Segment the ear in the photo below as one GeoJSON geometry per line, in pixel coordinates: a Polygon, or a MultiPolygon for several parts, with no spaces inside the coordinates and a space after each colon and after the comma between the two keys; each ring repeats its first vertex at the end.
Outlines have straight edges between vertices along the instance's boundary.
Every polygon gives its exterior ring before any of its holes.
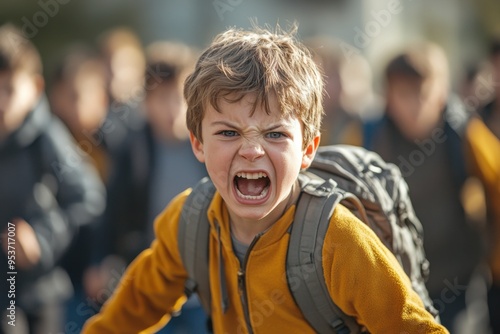
{"type": "Polygon", "coordinates": [[[320,141],[320,135],[318,134],[309,142],[304,151],[302,159],[301,168],[305,169],[309,167],[313,160],[319,145],[320,141]]]}
{"type": "Polygon", "coordinates": [[[199,140],[196,137],[191,131],[189,135],[192,148],[193,152],[196,157],[201,163],[205,162],[203,143],[199,140]]]}

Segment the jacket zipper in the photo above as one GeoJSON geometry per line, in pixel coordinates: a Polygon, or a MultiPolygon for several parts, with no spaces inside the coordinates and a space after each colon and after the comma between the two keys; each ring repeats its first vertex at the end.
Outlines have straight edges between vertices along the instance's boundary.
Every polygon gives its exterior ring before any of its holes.
{"type": "Polygon", "coordinates": [[[257,234],[250,244],[248,249],[245,255],[243,263],[241,264],[237,274],[238,276],[238,285],[240,297],[242,304],[244,313],[245,321],[247,326],[248,334],[252,334],[253,332],[251,325],[249,311],[245,277],[246,273],[246,268],[248,257],[253,247],[258,240],[262,234],[257,234]]]}

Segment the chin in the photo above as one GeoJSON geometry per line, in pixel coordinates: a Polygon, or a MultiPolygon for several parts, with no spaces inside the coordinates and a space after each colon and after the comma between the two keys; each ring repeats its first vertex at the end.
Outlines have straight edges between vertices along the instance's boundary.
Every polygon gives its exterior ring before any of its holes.
{"type": "Polygon", "coordinates": [[[248,220],[257,221],[264,219],[269,215],[270,215],[271,211],[267,210],[263,210],[258,208],[250,208],[241,210],[241,208],[237,208],[237,210],[233,211],[236,216],[242,219],[248,220]]]}
{"type": "MultiPolygon", "coordinates": [[[[231,198],[232,207],[231,210],[234,214],[242,219],[255,220],[255,221],[263,219],[272,213],[271,212],[276,207],[272,205],[270,196],[267,196],[267,198],[263,200],[255,201],[250,201],[236,197],[231,198]]],[[[226,201],[226,206],[228,203],[226,201]]]]}

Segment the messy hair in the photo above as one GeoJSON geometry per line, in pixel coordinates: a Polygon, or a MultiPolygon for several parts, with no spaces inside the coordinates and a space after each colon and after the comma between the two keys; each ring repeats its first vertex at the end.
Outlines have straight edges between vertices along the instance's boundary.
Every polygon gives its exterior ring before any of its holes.
{"type": "Polygon", "coordinates": [[[0,71],[12,71],[10,72],[24,71],[30,74],[42,74],[42,63],[40,55],[35,46],[29,40],[24,37],[22,31],[13,25],[8,23],[0,26],[0,71]]]}
{"type": "Polygon", "coordinates": [[[260,104],[269,115],[271,96],[276,96],[282,117],[295,116],[303,122],[303,146],[307,145],[319,132],[323,110],[322,103],[323,79],[307,48],[295,38],[297,27],[295,26],[289,32],[285,32],[278,27],[274,32],[267,29],[255,27],[252,31],[232,29],[218,35],[207,49],[203,52],[198,60],[193,73],[185,80],[184,93],[187,103],[187,127],[202,143],[201,125],[208,103],[219,112],[219,102],[222,97],[230,102],[237,102],[250,93],[254,93],[257,97],[254,103],[253,110],[260,104]]]}

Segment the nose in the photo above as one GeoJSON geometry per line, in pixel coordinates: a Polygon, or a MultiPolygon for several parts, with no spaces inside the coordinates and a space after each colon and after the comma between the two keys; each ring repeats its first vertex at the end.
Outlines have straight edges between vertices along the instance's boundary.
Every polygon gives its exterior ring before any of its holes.
{"type": "Polygon", "coordinates": [[[244,140],[240,148],[239,153],[242,157],[250,161],[254,161],[261,157],[265,154],[264,150],[262,146],[257,140],[253,139],[247,139],[245,140],[244,140]]]}

